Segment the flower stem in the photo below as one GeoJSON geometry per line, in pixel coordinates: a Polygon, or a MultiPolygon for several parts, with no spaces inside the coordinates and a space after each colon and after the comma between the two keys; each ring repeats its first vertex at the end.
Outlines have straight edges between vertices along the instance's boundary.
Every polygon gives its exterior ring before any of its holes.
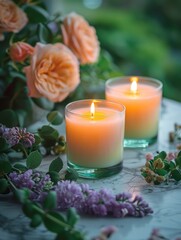
{"type": "Polygon", "coordinates": [[[28,154],[24,146],[21,144],[21,148],[26,158],[28,157],[28,154]]]}
{"type": "Polygon", "coordinates": [[[33,208],[39,213],[45,216],[51,220],[55,223],[61,226],[61,227],[68,228],[66,229],[71,230],[72,228],[71,226],[61,221],[55,217],[51,215],[48,213],[47,213],[42,209],[35,205],[33,205],[33,208]]]}

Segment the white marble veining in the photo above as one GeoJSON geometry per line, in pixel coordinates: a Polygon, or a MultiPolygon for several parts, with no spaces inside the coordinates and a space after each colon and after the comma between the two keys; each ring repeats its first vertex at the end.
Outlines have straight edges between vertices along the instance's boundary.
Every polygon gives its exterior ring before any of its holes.
{"type": "MultiPolygon", "coordinates": [[[[99,180],[89,180],[81,179],[78,181],[89,183],[93,189],[99,189],[103,187],[111,190],[116,193],[126,191],[136,194],[142,195],[146,201],[150,204],[154,211],[153,215],[142,218],[131,218],[117,219],[108,217],[106,218],[101,218],[82,216],[77,225],[78,228],[87,232],[88,238],[95,235],[99,232],[100,228],[109,225],[115,225],[119,230],[113,235],[112,240],[147,240],[153,228],[159,228],[161,233],[166,237],[171,240],[181,237],[181,184],[170,183],[169,185],[164,184],[160,186],[153,186],[146,183],[140,175],[140,169],[144,164],[145,161],[144,156],[146,152],[154,152],[162,150],[168,151],[175,150],[174,144],[170,144],[168,140],[168,133],[174,129],[174,122],[181,123],[181,104],[164,98],[160,123],[158,142],[147,149],[133,149],[131,150],[125,149],[124,156],[124,166],[122,172],[111,177],[99,180]]],[[[38,240],[45,239],[53,239],[53,234],[47,232],[45,228],[42,226],[37,229],[32,229],[28,226],[29,220],[23,214],[19,205],[15,203],[11,196],[0,196],[0,240],[12,239],[13,240],[28,240],[33,239],[38,240]]],[[[44,160],[44,167],[45,169],[49,161],[50,160],[44,160]]]]}

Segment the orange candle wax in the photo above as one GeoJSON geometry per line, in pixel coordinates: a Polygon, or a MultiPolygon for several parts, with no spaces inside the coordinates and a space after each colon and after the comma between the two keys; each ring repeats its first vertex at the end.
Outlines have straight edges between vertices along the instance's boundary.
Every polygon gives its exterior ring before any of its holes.
{"type": "Polygon", "coordinates": [[[103,107],[95,107],[95,111],[91,112],[90,107],[78,107],[71,111],[66,113],[66,130],[67,148],[67,152],[68,160],[73,163],[79,166],[94,168],[96,167],[100,168],[109,167],[117,164],[122,161],[123,149],[124,125],[124,116],[125,115],[114,109],[103,107]]]}
{"type": "Polygon", "coordinates": [[[118,82],[106,88],[106,98],[107,100],[123,104],[126,108],[125,132],[125,138],[130,139],[145,139],[152,138],[157,136],[158,128],[159,116],[161,100],[161,90],[149,81],[141,81],[137,78],[131,78],[132,84],[128,81],[118,82]]]}

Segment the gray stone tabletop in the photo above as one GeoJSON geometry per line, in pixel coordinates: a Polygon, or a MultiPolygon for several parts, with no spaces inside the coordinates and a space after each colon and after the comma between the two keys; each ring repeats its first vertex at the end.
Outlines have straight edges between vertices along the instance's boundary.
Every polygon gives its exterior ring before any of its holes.
{"type": "MultiPolygon", "coordinates": [[[[119,230],[112,236],[111,240],[147,240],[151,233],[152,229],[156,228],[160,229],[160,233],[170,240],[171,240],[181,237],[181,184],[170,183],[169,185],[164,184],[160,186],[153,186],[146,183],[140,175],[140,168],[144,165],[145,161],[144,155],[148,152],[155,152],[160,150],[171,151],[175,151],[175,145],[168,142],[168,133],[174,129],[174,122],[181,123],[181,104],[171,100],[164,99],[162,105],[162,110],[160,122],[158,142],[146,149],[125,149],[124,154],[124,166],[122,172],[111,177],[98,180],[90,180],[80,179],[79,182],[89,183],[93,189],[99,189],[103,187],[111,190],[116,193],[126,191],[143,196],[146,201],[150,204],[154,211],[152,215],[142,218],[126,218],[122,219],[112,218],[81,217],[76,227],[87,232],[88,238],[96,235],[102,227],[109,225],[115,225],[119,230]]],[[[15,203],[12,196],[4,196],[0,195],[0,240],[28,240],[32,239],[36,240],[48,240],[54,239],[54,235],[46,231],[46,229],[42,226],[34,230],[29,227],[29,220],[24,216],[18,203],[15,203]]],[[[42,168],[43,170],[48,165],[49,160],[45,158],[42,168]]],[[[64,131],[64,129],[59,130],[64,131]]]]}

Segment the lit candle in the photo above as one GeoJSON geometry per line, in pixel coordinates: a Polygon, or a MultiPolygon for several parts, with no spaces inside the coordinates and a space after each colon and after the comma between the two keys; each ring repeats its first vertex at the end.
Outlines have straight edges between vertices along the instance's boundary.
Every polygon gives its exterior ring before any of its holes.
{"type": "MultiPolygon", "coordinates": [[[[66,119],[66,129],[67,151],[67,155],[70,165],[86,173],[81,176],[87,177],[91,177],[91,174],[96,177],[96,172],[101,173],[101,176],[105,176],[104,171],[105,169],[111,167],[116,166],[112,174],[119,171],[122,166],[123,146],[124,130],[125,108],[120,104],[111,103],[105,100],[84,100],[71,103],[66,106],[65,121],[66,119]],[[91,173],[87,169],[93,169],[91,173]],[[102,168],[102,173],[100,170],[102,168]]],[[[111,170],[106,174],[111,175],[111,170]]]]}
{"type": "Polygon", "coordinates": [[[113,102],[122,103],[126,108],[125,136],[126,140],[125,142],[125,146],[136,147],[144,147],[151,143],[155,142],[157,137],[158,129],[159,115],[161,102],[162,88],[162,84],[160,81],[149,78],[143,77],[121,77],[119,78],[111,79],[106,82],[106,99],[113,102]]]}

